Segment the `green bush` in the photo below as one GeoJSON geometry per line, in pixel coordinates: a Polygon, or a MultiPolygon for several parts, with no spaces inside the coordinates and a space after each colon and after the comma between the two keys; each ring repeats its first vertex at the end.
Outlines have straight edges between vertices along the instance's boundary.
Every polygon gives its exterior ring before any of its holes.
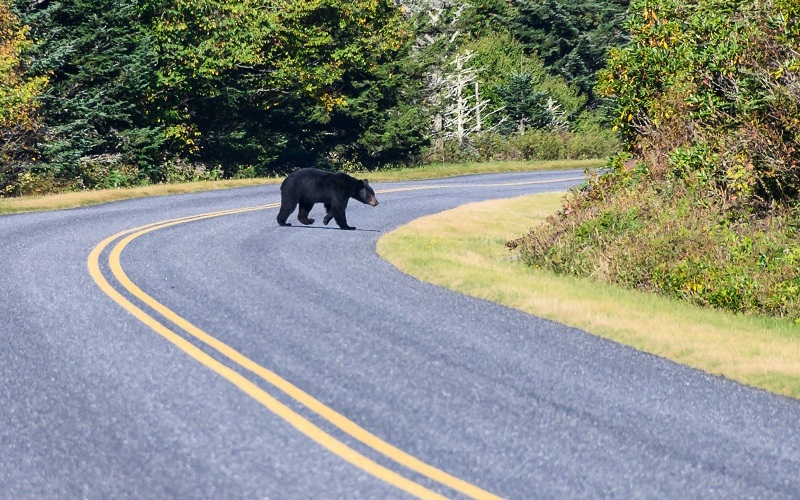
{"type": "Polygon", "coordinates": [[[800,173],[796,167],[800,158],[800,99],[796,90],[800,67],[796,41],[800,36],[800,4],[795,0],[704,0],[697,2],[678,0],[639,0],[632,3],[628,26],[632,39],[625,47],[612,50],[605,70],[601,72],[598,87],[600,93],[615,100],[616,128],[622,133],[627,150],[647,161],[649,168],[657,179],[676,166],[690,170],[703,169],[704,175],[722,195],[764,210],[770,203],[796,199],[800,185],[800,173]],[[705,161],[697,162],[686,156],[702,145],[705,161]],[[690,161],[681,165],[682,158],[690,161]]]}
{"type": "Polygon", "coordinates": [[[147,184],[147,178],[143,176],[137,166],[123,161],[121,155],[98,155],[96,156],[82,158],[78,169],[83,188],[90,189],[111,189],[135,186],[147,184]]]}
{"type": "Polygon", "coordinates": [[[258,177],[258,173],[256,167],[252,165],[246,165],[248,166],[243,166],[238,168],[231,178],[235,179],[252,179],[258,177]]]}
{"type": "Polygon", "coordinates": [[[594,129],[581,131],[567,135],[565,139],[564,154],[567,159],[576,159],[607,158],[619,150],[620,144],[615,134],[609,130],[594,129]]]}
{"type": "MultiPolygon", "coordinates": [[[[632,40],[626,46],[613,50],[598,83],[599,93],[613,100],[615,123],[626,153],[611,158],[604,174],[591,178],[548,223],[509,243],[530,265],[676,297],[701,305],[739,312],[785,316],[800,322],[800,168],[800,98],[797,91],[800,69],[796,40],[800,37],[800,4],[795,0],[699,0],[636,0],[631,6],[628,28],[632,40]]],[[[526,138],[531,144],[521,148],[524,152],[540,147],[534,138],[526,138]]]]}
{"type": "Polygon", "coordinates": [[[58,178],[48,172],[38,172],[31,170],[25,170],[17,176],[13,183],[6,185],[4,196],[19,196],[42,195],[54,193],[61,193],[79,190],[81,186],[73,180],[67,180],[58,178]]]}
{"type": "Polygon", "coordinates": [[[530,265],[580,277],[587,277],[682,299],[698,304],[738,312],[767,314],[800,319],[800,237],[796,229],[799,220],[792,212],[782,211],[761,218],[732,213],[689,189],[675,188],[666,192],[661,185],[627,187],[617,184],[613,196],[598,198],[585,191],[576,193],[560,213],[550,218],[548,222],[509,244],[530,265]]]}
{"type": "Polygon", "coordinates": [[[166,182],[171,183],[220,180],[223,176],[223,172],[221,166],[209,167],[201,163],[191,163],[182,159],[175,159],[165,164],[166,182]]]}
{"type": "Polygon", "coordinates": [[[450,162],[471,161],[513,161],[526,160],[533,161],[607,158],[616,152],[620,146],[618,140],[612,132],[596,129],[575,132],[532,129],[520,135],[506,136],[492,132],[474,135],[469,141],[460,146],[455,139],[443,141],[427,150],[425,158],[428,161],[450,162]]]}
{"type": "Polygon", "coordinates": [[[557,132],[551,132],[540,130],[531,130],[521,135],[514,137],[511,141],[514,146],[519,149],[524,159],[529,160],[557,160],[565,158],[565,143],[563,135],[557,132]]]}
{"type": "Polygon", "coordinates": [[[471,142],[472,146],[481,160],[488,161],[517,161],[523,159],[522,154],[508,138],[498,133],[489,132],[476,136],[471,142]]]}

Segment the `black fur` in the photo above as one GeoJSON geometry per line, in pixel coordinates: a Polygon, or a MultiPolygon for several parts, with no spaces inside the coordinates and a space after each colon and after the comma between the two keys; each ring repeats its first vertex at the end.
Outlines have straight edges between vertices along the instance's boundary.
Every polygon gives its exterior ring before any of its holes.
{"type": "Polygon", "coordinates": [[[371,206],[379,205],[374,192],[366,179],[360,180],[344,173],[334,173],[312,168],[304,168],[291,173],[283,182],[281,186],[281,207],[277,217],[278,224],[282,226],[290,225],[286,220],[299,204],[298,220],[302,223],[308,225],[313,224],[315,220],[308,218],[309,213],[315,203],[323,203],[327,212],[322,222],[326,225],[334,218],[340,228],[350,230],[356,228],[347,224],[345,212],[350,197],[371,206]]]}

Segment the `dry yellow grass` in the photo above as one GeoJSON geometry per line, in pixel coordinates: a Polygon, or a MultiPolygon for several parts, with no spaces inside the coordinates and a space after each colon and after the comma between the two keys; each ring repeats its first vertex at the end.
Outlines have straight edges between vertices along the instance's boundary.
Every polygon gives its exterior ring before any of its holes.
{"type": "Polygon", "coordinates": [[[274,183],[279,183],[282,179],[259,178],[261,179],[251,179],[216,181],[204,181],[170,184],[162,184],[142,187],[104,190],[74,192],[39,196],[26,196],[15,198],[0,198],[0,214],[53,210],[92,205],[128,199],[196,192],[274,183]]]}
{"type": "Polygon", "coordinates": [[[524,172],[530,171],[559,170],[579,168],[592,168],[602,166],[605,160],[599,159],[581,160],[523,161],[503,161],[432,164],[423,166],[386,170],[380,170],[373,172],[352,174],[360,177],[365,176],[374,181],[384,182],[418,180],[489,173],[524,172]]]}
{"type": "Polygon", "coordinates": [[[378,253],[401,270],[418,278],[467,294],[513,307],[538,316],[548,318],[677,362],[790,397],[800,398],[800,327],[789,322],[776,319],[735,315],[720,311],[705,309],[678,301],[585,280],[579,280],[529,268],[514,259],[504,242],[517,237],[558,209],[563,193],[478,203],[419,219],[383,237],[378,244],[378,253]]]}
{"type": "MultiPolygon", "coordinates": [[[[0,198],[0,214],[73,208],[127,199],[204,191],[267,184],[278,184],[284,179],[276,178],[243,179],[216,181],[204,181],[155,185],[143,187],[78,192],[39,196],[27,196],[16,198],[0,198]]],[[[366,177],[373,181],[386,182],[442,178],[470,174],[533,171],[598,167],[604,160],[573,160],[522,162],[483,162],[451,164],[434,164],[418,167],[369,172],[357,172],[352,174],[359,177],[366,177]]]]}

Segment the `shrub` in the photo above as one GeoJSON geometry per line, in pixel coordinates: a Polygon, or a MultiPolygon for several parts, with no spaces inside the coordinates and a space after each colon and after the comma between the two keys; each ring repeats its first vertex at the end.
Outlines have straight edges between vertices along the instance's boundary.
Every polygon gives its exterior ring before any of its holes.
{"type": "Polygon", "coordinates": [[[698,304],[738,312],[777,315],[800,321],[800,233],[800,168],[800,91],[800,53],[795,42],[800,36],[800,4],[795,0],[699,0],[639,0],[632,2],[628,24],[631,40],[626,46],[613,50],[598,83],[599,93],[614,100],[615,127],[620,133],[626,153],[611,158],[604,174],[591,178],[548,223],[509,243],[531,265],[676,297],[698,304]]]}
{"type": "Polygon", "coordinates": [[[774,210],[767,216],[757,216],[729,205],[719,205],[713,192],[696,189],[696,182],[643,182],[635,177],[642,174],[627,172],[634,181],[626,180],[623,175],[605,176],[575,192],[559,213],[551,217],[546,224],[509,243],[529,265],[683,299],[701,305],[745,313],[759,313],[800,319],[800,223],[795,210],[774,210]],[[602,195],[596,191],[603,185],[602,195]]]}
{"type": "Polygon", "coordinates": [[[30,170],[25,170],[18,175],[13,183],[6,186],[4,195],[9,196],[20,196],[41,195],[53,193],[60,193],[74,191],[81,188],[74,180],[67,180],[58,178],[48,172],[37,172],[30,170]]]}
{"type": "Polygon", "coordinates": [[[582,159],[606,158],[619,150],[619,141],[612,132],[595,129],[574,132],[531,129],[523,134],[508,137],[498,133],[490,132],[475,135],[466,143],[460,146],[456,140],[445,140],[427,150],[424,160],[428,161],[447,162],[474,161],[511,161],[526,160],[530,161],[547,160],[582,159]]]}
{"type": "Polygon", "coordinates": [[[706,0],[695,2],[676,0],[639,0],[632,3],[628,25],[632,38],[627,46],[612,50],[605,70],[601,72],[598,88],[602,94],[616,99],[616,127],[622,133],[627,149],[646,161],[657,179],[678,159],[673,153],[677,148],[688,151],[702,143],[715,163],[702,162],[703,173],[725,197],[741,199],[761,210],[772,203],[797,198],[800,175],[797,166],[800,159],[800,95],[796,90],[800,76],[800,56],[795,45],[800,33],[800,4],[795,0],[706,0]]]}
{"type": "Polygon", "coordinates": [[[138,166],[123,162],[121,155],[104,154],[81,158],[78,169],[83,188],[91,189],[110,189],[128,187],[145,184],[147,183],[147,179],[141,175],[138,166]]]}
{"type": "Polygon", "coordinates": [[[612,131],[608,130],[594,129],[596,130],[587,130],[569,134],[565,137],[564,154],[567,159],[576,159],[607,158],[619,150],[620,144],[616,136],[612,131]]]}
{"type": "Polygon", "coordinates": [[[565,158],[565,142],[561,133],[541,130],[531,130],[523,134],[513,137],[510,142],[519,149],[524,159],[529,160],[557,160],[565,158]]]}
{"type": "Polygon", "coordinates": [[[17,185],[19,177],[27,172],[37,156],[34,146],[41,134],[41,125],[38,112],[41,96],[47,83],[47,76],[31,78],[27,73],[27,65],[23,54],[32,44],[27,27],[23,25],[11,8],[11,3],[7,0],[0,0],[0,196],[11,196],[21,191],[17,185]]]}
{"type": "Polygon", "coordinates": [[[523,159],[521,152],[515,146],[513,142],[508,140],[508,138],[498,133],[489,132],[477,136],[470,142],[482,161],[511,161],[523,159]]]}
{"type": "Polygon", "coordinates": [[[256,167],[252,165],[242,166],[242,167],[238,168],[232,177],[234,179],[252,179],[258,177],[258,173],[256,167]]]}
{"type": "Polygon", "coordinates": [[[223,172],[221,166],[210,167],[201,163],[192,163],[179,158],[167,162],[164,167],[166,175],[165,182],[171,183],[220,180],[223,176],[223,172]]]}

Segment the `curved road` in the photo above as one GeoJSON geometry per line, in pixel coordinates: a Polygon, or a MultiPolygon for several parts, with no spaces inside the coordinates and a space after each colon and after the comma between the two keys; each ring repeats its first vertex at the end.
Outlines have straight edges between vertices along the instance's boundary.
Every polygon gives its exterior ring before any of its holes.
{"type": "Polygon", "coordinates": [[[375,208],[352,202],[347,219],[359,231],[342,231],[323,226],[282,228],[276,222],[277,185],[121,202],[81,209],[0,217],[0,498],[298,498],[511,497],[716,497],[800,498],[800,403],[691,370],[554,323],[428,285],[402,274],[375,255],[375,241],[388,231],[415,218],[473,201],[564,189],[578,183],[579,171],[476,176],[399,184],[374,184],[381,204],[375,208]]]}

